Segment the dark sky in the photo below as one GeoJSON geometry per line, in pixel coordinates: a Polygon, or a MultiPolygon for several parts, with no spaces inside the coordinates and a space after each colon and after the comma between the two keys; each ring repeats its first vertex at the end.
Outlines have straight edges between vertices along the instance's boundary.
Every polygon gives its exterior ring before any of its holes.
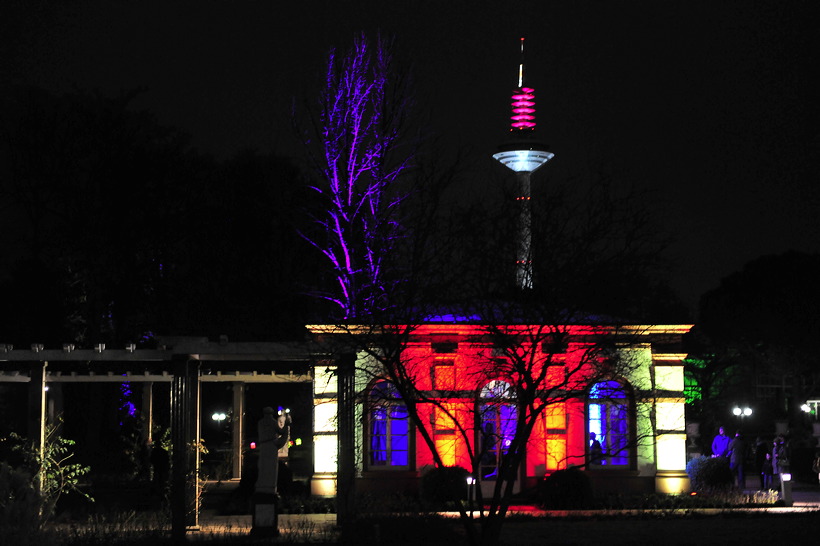
{"type": "Polygon", "coordinates": [[[224,158],[245,147],[294,155],[299,150],[289,126],[292,98],[315,95],[327,51],[332,44],[344,48],[356,32],[381,30],[396,37],[399,48],[412,59],[418,91],[418,113],[440,133],[445,146],[468,147],[475,185],[484,185],[501,173],[490,156],[505,134],[509,90],[516,84],[517,40],[527,37],[528,78],[537,91],[539,132],[557,156],[538,176],[539,185],[607,171],[652,192],[647,202],[664,228],[673,238],[674,285],[689,304],[754,257],[791,250],[820,251],[820,190],[817,185],[820,152],[817,62],[819,17],[815,1],[728,1],[513,2],[471,0],[409,1],[260,1],[181,2],[4,0],[0,12],[0,84],[33,84],[55,92],[85,89],[111,95],[140,86],[148,89],[133,105],[155,112],[161,123],[178,126],[192,135],[196,147],[224,158]]]}

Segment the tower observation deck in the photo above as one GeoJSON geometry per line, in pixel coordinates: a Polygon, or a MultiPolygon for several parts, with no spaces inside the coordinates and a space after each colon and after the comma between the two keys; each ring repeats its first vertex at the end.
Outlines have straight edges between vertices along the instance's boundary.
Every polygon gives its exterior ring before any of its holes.
{"type": "Polygon", "coordinates": [[[535,90],[526,85],[524,75],[524,38],[520,38],[521,58],[519,68],[518,87],[512,92],[512,112],[510,128],[510,137],[504,144],[500,145],[493,157],[516,174],[518,184],[516,198],[518,205],[518,220],[516,240],[516,283],[519,288],[528,289],[533,287],[532,253],[531,174],[555,156],[547,150],[547,146],[537,140],[535,134],[535,90]]]}

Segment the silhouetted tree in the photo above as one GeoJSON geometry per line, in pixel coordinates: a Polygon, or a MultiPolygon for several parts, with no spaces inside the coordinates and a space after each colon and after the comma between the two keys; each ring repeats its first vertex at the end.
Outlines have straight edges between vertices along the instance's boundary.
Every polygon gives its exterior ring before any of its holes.
{"type": "Polygon", "coordinates": [[[128,342],[149,342],[157,335],[228,335],[234,338],[275,339],[299,337],[311,306],[306,294],[317,268],[298,232],[305,191],[301,173],[291,162],[278,156],[245,152],[222,163],[194,151],[179,131],[159,125],[151,115],[130,108],[135,92],[114,99],[80,93],[56,97],[35,89],[20,89],[3,115],[5,120],[0,147],[0,191],[6,219],[20,236],[9,244],[14,275],[0,276],[0,287],[9,306],[3,340],[26,345],[34,341],[50,344],[69,342],[87,346],[101,341],[115,346],[128,342]]]}
{"type": "Polygon", "coordinates": [[[718,288],[707,293],[701,299],[699,323],[720,354],[736,363],[736,369],[746,384],[748,398],[771,397],[777,416],[791,415],[808,395],[815,394],[820,386],[820,371],[815,354],[815,342],[820,334],[820,318],[815,311],[820,305],[820,288],[816,280],[820,272],[820,255],[791,251],[783,254],[765,256],[749,262],[742,270],[723,279],[718,288]]]}

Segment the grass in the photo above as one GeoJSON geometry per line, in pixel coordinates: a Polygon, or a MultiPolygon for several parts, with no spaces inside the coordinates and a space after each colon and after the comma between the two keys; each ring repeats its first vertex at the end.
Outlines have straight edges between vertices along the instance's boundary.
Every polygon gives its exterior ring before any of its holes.
{"type": "MultiPolygon", "coordinates": [[[[723,513],[714,516],[660,517],[653,516],[633,517],[563,518],[511,518],[504,526],[501,544],[510,546],[575,545],[603,542],[610,546],[637,544],[647,545],[660,544],[666,546],[742,542],[746,545],[769,544],[813,543],[814,534],[820,526],[820,513],[776,515],[764,514],[743,514],[729,515],[723,513]]],[[[281,535],[275,542],[289,544],[372,544],[441,545],[456,546],[464,543],[464,535],[459,523],[451,519],[423,517],[393,517],[371,518],[357,522],[350,534],[338,538],[307,526],[297,533],[281,535]]],[[[110,545],[115,546],[160,546],[172,543],[168,535],[134,527],[127,532],[97,529],[88,532],[59,537],[58,541],[41,543],[68,546],[110,545]]],[[[243,545],[270,544],[272,539],[225,533],[193,533],[188,540],[217,545],[243,545]]]]}
{"type": "MultiPolygon", "coordinates": [[[[640,496],[615,495],[597,498],[593,507],[598,512],[557,517],[540,517],[529,515],[509,515],[504,525],[501,544],[510,546],[587,544],[604,541],[608,546],[626,544],[662,544],[666,546],[681,544],[731,542],[742,540],[745,544],[783,544],[811,541],[820,525],[820,513],[778,514],[730,510],[725,508],[771,507],[776,505],[777,492],[744,493],[737,491],[725,491],[711,495],[681,496],[650,495],[640,496]],[[719,508],[707,514],[697,508],[719,508]],[[632,510],[636,512],[614,514],[615,510],[632,510]]],[[[341,532],[306,517],[299,519],[274,540],[250,535],[247,526],[241,524],[188,533],[187,542],[219,545],[292,544],[396,544],[436,546],[455,546],[465,543],[465,533],[458,519],[442,517],[434,513],[440,509],[453,510],[453,504],[436,506],[400,495],[386,497],[361,497],[363,516],[341,532]]],[[[19,546],[53,545],[58,546],[161,546],[173,544],[167,510],[155,509],[127,510],[118,503],[97,502],[90,513],[79,510],[74,519],[64,515],[40,532],[16,533],[11,529],[0,528],[0,544],[19,546]]],[[[282,513],[300,514],[333,512],[332,501],[296,496],[282,500],[282,513]]],[[[231,498],[229,490],[216,489],[205,500],[212,510],[228,505],[231,498]]],[[[247,523],[247,509],[232,512],[247,523]]],[[[531,499],[521,498],[523,504],[533,504],[531,499]]]]}
{"type": "MultiPolygon", "coordinates": [[[[517,515],[509,517],[504,526],[501,544],[505,546],[576,545],[602,542],[610,546],[633,544],[661,544],[665,546],[742,542],[746,545],[769,544],[813,543],[820,525],[820,512],[777,514],[769,512],[744,512],[721,510],[706,514],[702,512],[653,510],[628,516],[602,513],[593,516],[541,517],[517,515]]],[[[246,527],[229,528],[219,531],[192,532],[188,534],[188,542],[218,545],[249,545],[278,543],[291,544],[388,544],[457,546],[465,543],[464,532],[458,520],[430,514],[422,514],[394,516],[383,514],[361,518],[341,535],[334,530],[320,527],[306,518],[274,540],[250,536],[246,527]]],[[[173,544],[165,518],[159,514],[124,513],[102,517],[92,517],[86,522],[51,525],[41,534],[9,540],[4,536],[1,543],[22,546],[54,545],[59,546],[161,546],[173,544]]]]}

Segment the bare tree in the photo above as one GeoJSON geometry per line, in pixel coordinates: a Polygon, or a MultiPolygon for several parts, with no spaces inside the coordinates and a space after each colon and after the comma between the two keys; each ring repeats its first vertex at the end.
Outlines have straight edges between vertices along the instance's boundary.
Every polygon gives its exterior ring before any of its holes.
{"type": "Polygon", "coordinates": [[[341,57],[335,50],[329,54],[324,91],[321,98],[321,114],[314,122],[314,131],[321,148],[313,151],[312,159],[320,174],[319,182],[312,187],[320,195],[321,203],[315,210],[314,220],[321,227],[319,234],[305,236],[330,261],[335,277],[335,289],[323,291],[320,296],[338,305],[344,321],[364,316],[386,307],[386,296],[398,281],[388,268],[387,262],[398,238],[402,236],[400,209],[408,193],[398,185],[400,175],[412,164],[414,153],[404,132],[407,112],[411,104],[406,78],[394,66],[390,43],[379,37],[372,43],[363,35],[356,38],[351,49],[341,57]]]}

